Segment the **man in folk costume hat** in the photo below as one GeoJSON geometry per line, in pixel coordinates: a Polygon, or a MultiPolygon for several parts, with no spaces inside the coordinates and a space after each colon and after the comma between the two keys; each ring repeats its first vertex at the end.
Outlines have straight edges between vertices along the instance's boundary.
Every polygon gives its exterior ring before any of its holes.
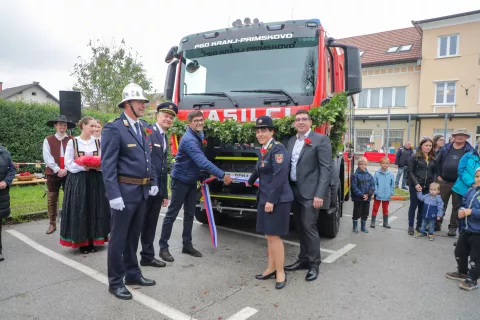
{"type": "Polygon", "coordinates": [[[46,137],[43,143],[43,156],[46,167],[45,171],[47,182],[47,186],[48,192],[47,196],[48,206],[48,213],[50,221],[50,225],[46,233],[50,234],[56,231],[56,221],[60,186],[64,187],[67,174],[64,164],[64,155],[67,144],[73,137],[66,134],[66,130],[69,129],[75,128],[75,123],[68,121],[64,115],[60,115],[56,119],[48,121],[47,125],[56,129],[56,133],[46,137]]]}
{"type": "Polygon", "coordinates": [[[144,224],[141,235],[142,252],[140,252],[141,257],[140,266],[165,267],[166,263],[155,258],[154,241],[156,229],[161,208],[168,206],[168,192],[167,188],[168,172],[168,152],[169,146],[166,132],[172,125],[178,112],[178,108],[173,102],[165,102],[157,106],[156,122],[151,127],[152,133],[149,139],[153,169],[155,175],[159,186],[159,193],[155,196],[150,196],[147,203],[147,209],[144,224]]]}
{"type": "Polygon", "coordinates": [[[111,209],[111,230],[107,256],[109,287],[109,292],[118,298],[123,300],[132,299],[132,295],[124,285],[152,286],[157,283],[153,280],[144,278],[138,265],[137,254],[138,243],[143,226],[147,207],[148,196],[156,196],[159,190],[151,161],[151,154],[149,143],[151,130],[146,122],[140,119],[145,113],[146,105],[149,101],[145,96],[142,88],[134,83],[130,83],[123,89],[122,100],[118,106],[125,110],[121,115],[105,124],[102,134],[101,154],[102,158],[101,165],[107,196],[111,209]]]}

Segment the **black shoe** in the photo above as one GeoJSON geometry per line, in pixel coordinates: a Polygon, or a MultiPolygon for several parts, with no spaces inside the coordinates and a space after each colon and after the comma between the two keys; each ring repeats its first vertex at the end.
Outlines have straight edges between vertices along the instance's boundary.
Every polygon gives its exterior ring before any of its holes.
{"type": "Polygon", "coordinates": [[[256,279],[259,280],[265,280],[269,279],[273,277],[276,278],[276,270],[271,273],[266,275],[260,274],[255,276],[256,279]]]}
{"type": "Polygon", "coordinates": [[[456,235],[456,228],[449,228],[448,234],[446,234],[450,237],[455,237],[456,235]]]}
{"type": "Polygon", "coordinates": [[[115,296],[116,297],[123,300],[128,300],[133,298],[132,294],[129,291],[126,287],[122,286],[123,287],[115,288],[117,289],[109,288],[109,292],[115,296]]]}
{"type": "Polygon", "coordinates": [[[0,261],[4,261],[4,258],[2,254],[0,252],[0,261]]]}
{"type": "Polygon", "coordinates": [[[408,230],[408,235],[414,235],[414,231],[413,227],[409,227],[408,230]]]}
{"type": "Polygon", "coordinates": [[[193,248],[193,246],[191,247],[183,247],[182,252],[182,253],[192,255],[190,256],[197,257],[202,257],[202,254],[200,252],[193,248]]]}
{"type": "Polygon", "coordinates": [[[276,284],[275,288],[278,289],[283,289],[286,285],[287,279],[287,275],[285,272],[285,277],[284,281],[280,282],[276,282],[276,284]]]}
{"type": "Polygon", "coordinates": [[[162,260],[169,262],[173,262],[174,260],[173,255],[172,257],[168,250],[161,250],[159,254],[160,258],[162,258],[162,260]]]}
{"type": "Polygon", "coordinates": [[[319,271],[319,266],[314,265],[313,267],[312,265],[306,275],[306,281],[312,281],[317,279],[319,271]]]}
{"type": "Polygon", "coordinates": [[[125,284],[128,285],[148,286],[153,286],[157,283],[153,280],[147,279],[142,276],[138,279],[134,280],[129,280],[125,279],[125,284]]]}
{"type": "Polygon", "coordinates": [[[81,246],[83,247],[79,247],[79,251],[83,254],[88,254],[90,251],[88,246],[81,246]]]}
{"type": "Polygon", "coordinates": [[[165,267],[166,265],[166,263],[155,258],[153,258],[153,259],[149,261],[142,259],[140,261],[140,265],[143,266],[148,266],[160,268],[161,267],[165,267]]]}
{"type": "Polygon", "coordinates": [[[97,251],[96,247],[92,244],[88,246],[88,248],[89,252],[93,253],[97,252],[97,251]]]}
{"type": "Polygon", "coordinates": [[[441,224],[436,224],[434,230],[436,232],[441,231],[441,224]]]}
{"type": "Polygon", "coordinates": [[[297,260],[297,261],[290,265],[284,267],[285,270],[288,271],[294,271],[304,269],[309,269],[309,262],[307,261],[303,261],[297,260]]]}

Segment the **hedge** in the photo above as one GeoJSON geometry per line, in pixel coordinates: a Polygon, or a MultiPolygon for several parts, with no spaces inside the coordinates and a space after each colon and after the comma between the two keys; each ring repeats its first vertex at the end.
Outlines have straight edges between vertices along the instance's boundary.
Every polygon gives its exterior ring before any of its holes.
{"type": "MultiPolygon", "coordinates": [[[[4,146],[11,154],[14,162],[34,162],[37,160],[43,162],[42,147],[45,136],[55,134],[55,129],[46,125],[47,121],[54,119],[59,115],[59,107],[54,105],[31,103],[20,101],[14,102],[0,99],[0,145],[4,146]]],[[[110,114],[92,111],[93,110],[82,110],[82,116],[91,116],[102,121],[104,123],[118,116],[118,114],[110,114]]],[[[72,135],[80,135],[80,130],[76,128],[72,130],[72,135]]]]}

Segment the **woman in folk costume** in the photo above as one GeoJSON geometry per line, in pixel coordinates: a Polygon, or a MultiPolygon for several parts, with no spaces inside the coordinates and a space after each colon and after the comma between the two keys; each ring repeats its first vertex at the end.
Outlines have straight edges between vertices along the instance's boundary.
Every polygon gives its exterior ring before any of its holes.
{"type": "Polygon", "coordinates": [[[80,120],[78,125],[81,130],[80,136],[74,138],[68,142],[65,154],[65,165],[69,173],[67,179],[64,194],[60,235],[60,243],[64,246],[75,248],[79,248],[83,254],[96,251],[95,245],[102,245],[108,241],[108,237],[110,230],[110,214],[109,205],[105,193],[105,188],[101,171],[99,166],[94,168],[81,165],[82,156],[100,156],[100,140],[95,138],[92,133],[95,131],[96,121],[91,117],[85,117],[80,120]]]}

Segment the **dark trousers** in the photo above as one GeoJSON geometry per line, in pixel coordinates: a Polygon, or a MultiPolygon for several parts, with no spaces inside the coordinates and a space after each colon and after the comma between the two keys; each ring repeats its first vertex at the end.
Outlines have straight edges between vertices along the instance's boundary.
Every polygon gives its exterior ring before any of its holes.
{"type": "MultiPolygon", "coordinates": [[[[418,199],[417,195],[417,191],[414,186],[409,186],[410,200],[410,204],[408,212],[408,223],[409,227],[414,227],[415,217],[415,213],[417,213],[416,220],[416,224],[415,228],[416,228],[420,229],[422,222],[422,218],[423,202],[418,199]]],[[[425,194],[429,193],[429,190],[430,189],[426,188],[422,190],[422,193],[425,194]]]]}
{"type": "Polygon", "coordinates": [[[170,238],[174,223],[182,206],[184,207],[183,230],[182,236],[183,240],[183,247],[192,247],[192,235],[193,221],[196,208],[197,184],[188,184],[184,183],[179,180],[172,178],[171,181],[171,188],[172,196],[168,210],[163,220],[162,230],[159,243],[160,243],[160,250],[168,250],[168,241],[170,238]]]}
{"type": "Polygon", "coordinates": [[[458,272],[464,274],[468,274],[469,278],[476,280],[480,277],[479,270],[476,266],[480,264],[480,233],[473,233],[466,230],[463,230],[459,236],[455,250],[455,257],[457,262],[458,268],[458,272]],[[470,271],[468,268],[468,258],[470,255],[470,271]]]}
{"type": "Polygon", "coordinates": [[[303,261],[309,261],[310,265],[320,265],[321,261],[320,246],[320,239],[317,224],[319,213],[319,209],[315,209],[313,206],[313,199],[308,200],[303,198],[298,190],[297,186],[293,185],[292,188],[294,195],[294,200],[292,204],[292,211],[294,216],[296,228],[298,232],[300,241],[300,252],[298,256],[298,260],[303,261]]]}
{"type": "Polygon", "coordinates": [[[143,226],[147,202],[145,199],[139,202],[125,202],[125,208],[121,211],[111,209],[111,225],[110,242],[108,248],[108,255],[107,259],[109,284],[111,288],[117,288],[123,286],[123,277],[129,280],[137,280],[142,276],[141,271],[138,265],[137,255],[137,251],[140,234],[143,226]]]}
{"type": "MultiPolygon", "coordinates": [[[[449,229],[452,228],[456,229],[458,226],[458,220],[457,222],[458,215],[458,211],[461,205],[462,196],[451,190],[455,182],[445,181],[439,182],[440,186],[440,193],[442,200],[444,203],[444,212],[446,213],[447,208],[450,196],[451,194],[452,200],[452,209],[450,218],[450,222],[448,226],[449,229]]],[[[443,221],[443,217],[438,223],[441,225],[443,221]]]]}
{"type": "Polygon", "coordinates": [[[370,201],[354,201],[354,205],[353,214],[352,220],[358,220],[360,217],[362,221],[366,221],[368,219],[370,207],[370,201]]]}
{"type": "Polygon", "coordinates": [[[2,254],[2,218],[0,218],[0,254],[2,254]]]}
{"type": "Polygon", "coordinates": [[[153,244],[160,211],[163,200],[163,195],[158,195],[153,197],[151,196],[148,198],[147,203],[146,215],[145,216],[143,228],[141,234],[141,238],[142,250],[140,254],[143,260],[147,261],[151,261],[155,258],[154,244],[153,244]]]}

